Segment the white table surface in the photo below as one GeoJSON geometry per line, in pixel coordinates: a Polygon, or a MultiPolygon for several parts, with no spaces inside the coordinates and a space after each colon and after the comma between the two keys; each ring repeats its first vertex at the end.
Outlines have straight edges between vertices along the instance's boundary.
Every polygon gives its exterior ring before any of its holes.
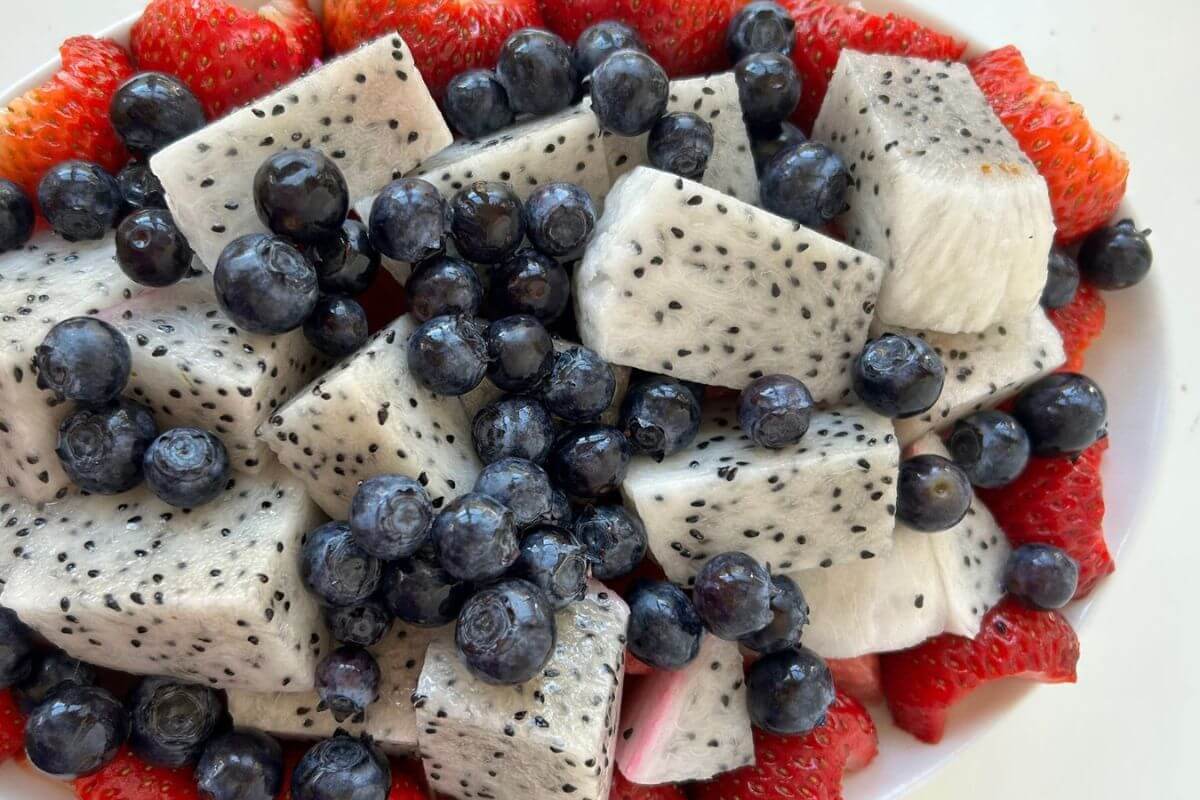
{"type": "MultiPolygon", "coordinates": [[[[1140,213],[1139,223],[1155,228],[1156,276],[1169,290],[1171,340],[1175,343],[1168,463],[1161,473],[1162,485],[1115,574],[1103,588],[1083,633],[1078,685],[1040,688],[946,769],[910,796],[922,799],[1008,800],[1013,797],[1106,798],[1181,798],[1198,796],[1186,766],[1200,746],[1200,605],[1190,599],[1197,584],[1194,565],[1200,564],[1200,533],[1191,504],[1200,472],[1188,458],[1200,447],[1200,372],[1194,380],[1184,370],[1200,370],[1200,264],[1195,256],[1200,236],[1200,121],[1195,84],[1200,58],[1194,38],[1200,27],[1200,5],[1192,0],[914,0],[914,4],[986,42],[1019,44],[1036,72],[1056,79],[1082,102],[1098,126],[1127,150],[1133,163],[1130,194],[1140,213]]],[[[32,4],[0,0],[7,13],[0,39],[0,86],[40,64],[66,35],[97,30],[142,6],[144,0],[49,0],[32,4]]]]}

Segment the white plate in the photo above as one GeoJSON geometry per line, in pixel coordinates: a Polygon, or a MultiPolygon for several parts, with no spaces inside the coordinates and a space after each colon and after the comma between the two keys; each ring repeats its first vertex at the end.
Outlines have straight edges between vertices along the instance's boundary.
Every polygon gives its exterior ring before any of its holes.
{"type": "MultiPolygon", "coordinates": [[[[1116,432],[1104,468],[1107,509],[1105,528],[1110,548],[1118,556],[1133,536],[1134,522],[1146,509],[1151,489],[1158,479],[1166,444],[1169,357],[1162,272],[1157,272],[1139,290],[1108,294],[1108,324],[1100,341],[1089,353],[1087,370],[1105,389],[1110,405],[1110,429],[1116,432]]],[[[880,754],[868,769],[848,777],[844,791],[848,800],[882,800],[899,797],[933,774],[1026,696],[1033,685],[1011,680],[982,688],[955,709],[945,739],[937,746],[924,745],[892,726],[885,707],[871,709],[880,733],[880,754]]],[[[71,793],[10,763],[0,770],[0,799],[10,800],[61,800],[71,793]]],[[[947,32],[958,33],[952,19],[940,21],[900,0],[871,0],[865,4],[873,11],[896,11],[930,23],[947,32]]],[[[1,104],[46,80],[59,66],[54,58],[0,94],[1,104]]],[[[1104,592],[1104,584],[1086,602],[1073,605],[1066,613],[1079,630],[1094,598],[1104,592]]],[[[101,34],[126,44],[133,17],[106,28],[101,34]]],[[[969,39],[969,55],[1004,42],[988,42],[969,39]]],[[[236,0],[243,5],[258,5],[254,0],[236,0]]],[[[315,9],[320,7],[320,0],[309,0],[315,9]]],[[[1134,216],[1127,203],[1122,212],[1134,216]]],[[[1030,748],[1041,747],[1031,739],[1030,748]]],[[[1108,581],[1121,580],[1119,573],[1108,581]]]]}

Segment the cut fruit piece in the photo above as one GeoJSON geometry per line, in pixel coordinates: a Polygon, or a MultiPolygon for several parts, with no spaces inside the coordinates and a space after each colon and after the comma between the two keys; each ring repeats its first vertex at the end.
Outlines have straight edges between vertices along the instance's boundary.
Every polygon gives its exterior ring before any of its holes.
{"type": "Polygon", "coordinates": [[[865,341],[884,267],[876,258],[694,182],[641,166],[616,183],[574,279],[577,322],[583,342],[609,361],[698,382],[740,388],[764,374],[787,373],[802,379],[818,401],[837,402],[850,394],[850,365],[865,341]]]}
{"type": "Polygon", "coordinates": [[[878,654],[870,654],[846,659],[826,659],[826,663],[833,675],[835,685],[839,691],[844,692],[865,705],[873,704],[883,700],[881,684],[880,661],[878,654]]]}
{"type": "Polygon", "coordinates": [[[759,449],[738,427],[735,405],[713,402],[705,412],[700,431],[691,446],[657,464],[649,459],[634,459],[621,490],[646,526],[651,552],[671,580],[689,586],[708,558],[730,550],[748,553],[775,572],[799,579],[807,569],[885,556],[892,546],[899,453],[890,421],[859,408],[814,413],[810,428],[799,444],[782,450],[759,449]]]}
{"type": "Polygon", "coordinates": [[[11,492],[0,493],[0,528],[3,532],[3,537],[0,541],[0,592],[7,580],[9,574],[18,562],[25,543],[32,536],[36,536],[48,521],[49,515],[45,506],[33,504],[19,497],[13,496],[11,492]]]}
{"type": "Polygon", "coordinates": [[[1106,306],[1102,293],[1084,281],[1079,286],[1073,300],[1065,306],[1047,312],[1050,321],[1059,332],[1067,360],[1061,369],[1071,372],[1081,372],[1085,364],[1085,354],[1103,331],[1107,317],[1106,306]]]}
{"type": "Polygon", "coordinates": [[[173,217],[200,260],[211,270],[225,245],[242,235],[266,230],[256,212],[253,191],[254,174],[268,156],[292,147],[315,147],[335,161],[347,180],[351,202],[375,194],[383,185],[451,143],[452,136],[414,64],[408,48],[398,36],[388,36],[329,63],[284,88],[224,118],[159,152],[151,160],[151,167],[163,185],[173,217]]]}
{"type": "Polygon", "coordinates": [[[982,331],[992,325],[1024,318],[1034,311],[1046,281],[1048,256],[1055,230],[1045,181],[992,111],[964,65],[889,56],[869,56],[847,50],[842,52],[813,133],[842,157],[853,177],[847,197],[849,211],[838,220],[850,244],[884,259],[888,266],[878,305],[878,318],[886,324],[954,333],[982,331]]]}

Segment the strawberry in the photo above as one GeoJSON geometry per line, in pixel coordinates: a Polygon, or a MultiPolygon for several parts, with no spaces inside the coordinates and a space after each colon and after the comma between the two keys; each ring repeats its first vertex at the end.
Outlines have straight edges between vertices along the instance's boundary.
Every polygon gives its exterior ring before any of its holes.
{"type": "Polygon", "coordinates": [[[273,0],[255,11],[246,10],[231,0],[152,0],[130,30],[131,49],[140,69],[164,71],[176,75],[196,94],[210,118],[215,118],[265,95],[299,76],[316,63],[322,53],[321,26],[305,0],[273,0]]]}
{"type": "Polygon", "coordinates": [[[1075,241],[1104,224],[1116,211],[1124,195],[1129,171],[1128,161],[1119,148],[1093,128],[1080,105],[1055,84],[1031,73],[1018,49],[1009,45],[976,58],[969,65],[973,76],[995,112],[1047,182],[1060,243],[1075,241]]]}
{"type": "Polygon", "coordinates": [[[618,19],[618,0],[539,0],[539,4],[546,27],[560,35],[570,44],[574,44],[579,35],[588,27],[601,21],[618,19]]]}
{"type": "Polygon", "coordinates": [[[864,704],[874,703],[882,700],[882,695],[879,658],[878,654],[868,654],[856,658],[838,659],[827,659],[827,663],[832,673],[837,688],[864,704]]]}
{"type": "Polygon", "coordinates": [[[614,771],[613,785],[608,800],[687,800],[687,796],[679,786],[669,785],[645,786],[629,782],[618,769],[614,771]]]}
{"type": "Polygon", "coordinates": [[[1012,598],[1007,598],[984,616],[979,635],[974,640],[951,634],[937,636],[912,649],[882,655],[881,660],[884,693],[896,725],[922,741],[933,744],[942,740],[949,708],[984,683],[1003,678],[1018,677],[1049,683],[1075,682],[1080,643],[1068,621],[1058,612],[1034,610],[1012,598]]]}
{"type": "Polygon", "coordinates": [[[828,84],[842,49],[850,49],[866,53],[910,56],[931,59],[958,60],[965,49],[965,43],[896,14],[878,15],[831,0],[781,0],[796,21],[796,40],[792,56],[802,82],[802,96],[792,119],[806,131],[810,130],[820,110],[828,84]]]}
{"type": "Polygon", "coordinates": [[[632,652],[626,651],[626,674],[636,676],[652,674],[654,668],[640,660],[632,652]]]}
{"type": "Polygon", "coordinates": [[[1061,371],[1080,372],[1084,365],[1084,353],[1103,330],[1106,320],[1106,305],[1101,293],[1088,283],[1084,282],[1079,286],[1073,301],[1065,306],[1047,312],[1048,317],[1060,333],[1067,356],[1067,360],[1061,371]]]}
{"type": "Polygon", "coordinates": [[[387,270],[381,269],[369,288],[356,298],[363,307],[367,314],[370,332],[373,333],[385,327],[406,312],[406,298],[403,288],[387,270]]]}
{"type": "Polygon", "coordinates": [[[474,68],[489,68],[495,65],[501,45],[510,34],[517,29],[542,25],[542,17],[536,0],[326,0],[323,13],[326,40],[333,52],[344,52],[383,33],[398,31],[409,46],[426,83],[435,96],[440,96],[450,78],[462,71],[474,68]]]}
{"type": "Polygon", "coordinates": [[[418,780],[406,765],[393,761],[391,765],[391,786],[386,800],[426,800],[428,794],[423,785],[422,781],[418,780]]]}
{"type": "Polygon", "coordinates": [[[10,689],[0,690],[0,762],[19,756],[24,751],[24,732],[26,719],[16,702],[10,689]]]}
{"type": "Polygon", "coordinates": [[[80,800],[201,800],[190,767],[178,768],[168,768],[153,766],[143,761],[127,748],[122,748],[114,760],[96,773],[79,779],[74,782],[75,791],[80,800]]]}
{"type": "Polygon", "coordinates": [[[31,199],[35,198],[38,182],[49,167],[66,160],[79,159],[95,162],[115,174],[130,157],[109,121],[109,105],[112,94],[134,71],[130,57],[124,49],[110,40],[81,36],[68,39],[60,46],[61,69],[40,86],[11,101],[6,109],[0,110],[0,176],[19,184],[31,199]]]}
{"type": "Polygon", "coordinates": [[[1101,578],[1113,572],[1115,567],[1104,538],[1102,526],[1105,508],[1102,482],[1099,467],[1109,441],[1105,437],[1076,457],[1032,458],[1025,470],[1013,483],[998,489],[979,489],[978,493],[1013,546],[1029,543],[1042,543],[1062,548],[1079,564],[1080,572],[1075,599],[1086,596],[1101,578]]]}

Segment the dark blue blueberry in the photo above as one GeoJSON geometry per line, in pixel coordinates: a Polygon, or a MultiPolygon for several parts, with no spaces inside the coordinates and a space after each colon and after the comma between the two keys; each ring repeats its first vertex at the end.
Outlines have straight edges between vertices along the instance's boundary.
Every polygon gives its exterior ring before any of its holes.
{"type": "Polygon", "coordinates": [[[291,794],[292,800],[386,800],[391,782],[390,766],[382,752],[367,738],[355,739],[339,731],[331,738],[317,743],[305,753],[293,772],[291,794]]]}
{"type": "Polygon", "coordinates": [[[567,495],[559,489],[555,489],[552,493],[549,511],[540,522],[546,524],[569,529],[573,527],[574,513],[567,495]]]}
{"type": "Polygon", "coordinates": [[[305,248],[304,254],[316,271],[320,290],[329,294],[356,295],[363,293],[372,285],[381,263],[381,258],[371,242],[369,232],[365,224],[357,219],[348,219],[343,222],[339,233],[305,248]]]}
{"type": "Polygon", "coordinates": [[[921,337],[886,333],[880,337],[868,342],[854,363],[852,379],[854,389],[860,400],[875,412],[890,418],[908,418],[925,412],[935,404],[942,391],[945,379],[945,366],[936,351],[921,337]]]}
{"type": "Polygon", "coordinates": [[[790,122],[782,121],[776,129],[767,126],[765,130],[757,130],[751,137],[751,148],[755,163],[757,175],[762,176],[768,163],[781,150],[806,142],[807,138],[801,130],[790,122]]]}
{"type": "Polygon", "coordinates": [[[492,322],[487,329],[486,338],[490,363],[487,375],[495,386],[510,393],[536,389],[549,374],[555,359],[552,338],[540,321],[529,315],[512,315],[492,322]]]}
{"type": "Polygon", "coordinates": [[[186,275],[191,266],[193,253],[186,239],[176,226],[170,212],[166,209],[155,208],[136,211],[127,216],[118,227],[115,239],[117,258],[122,271],[130,278],[140,284],[153,287],[162,287],[176,283],[186,275]]]}
{"type": "Polygon", "coordinates": [[[503,575],[519,556],[518,530],[513,512],[493,497],[472,491],[460,496],[447,504],[435,519],[432,528],[432,540],[440,563],[447,573],[460,580],[477,582],[493,580],[503,575]]]}
{"type": "Polygon", "coordinates": [[[583,246],[594,229],[597,217],[595,204],[586,189],[573,183],[559,182],[544,185],[534,190],[526,200],[524,208],[526,233],[535,247],[543,253],[553,256],[563,256],[583,246]]]}
{"type": "Polygon", "coordinates": [[[442,395],[457,396],[465,394],[478,386],[487,372],[488,357],[484,323],[477,319],[463,315],[446,315],[433,318],[421,324],[411,335],[407,344],[408,367],[413,376],[428,389],[442,395]]]}
{"type": "Polygon", "coordinates": [[[605,20],[592,25],[579,34],[574,47],[574,61],[578,75],[585,79],[589,77],[595,68],[616,51],[628,49],[645,52],[647,48],[637,32],[627,24],[614,20],[605,20]]]}
{"type": "Polygon", "coordinates": [[[276,740],[261,731],[239,728],[214,738],[205,749],[195,769],[195,779],[203,800],[275,800],[282,787],[284,770],[282,748],[276,740]]]}
{"type": "Polygon", "coordinates": [[[355,352],[366,342],[369,332],[367,313],[359,302],[351,298],[343,296],[326,295],[319,298],[310,316],[304,321],[302,329],[306,339],[316,350],[330,357],[341,358],[355,352]]]}
{"type": "Polygon", "coordinates": [[[727,27],[726,48],[731,62],[736,63],[749,54],[771,52],[790,55],[795,42],[795,22],[787,10],[773,0],[755,0],[739,10],[727,27]]]}
{"type": "Polygon", "coordinates": [[[484,137],[513,123],[514,115],[505,90],[491,69],[473,69],[456,74],[447,84],[443,98],[442,107],[448,122],[463,135],[469,138],[484,137]]]}
{"type": "Polygon", "coordinates": [[[402,475],[382,475],[368,478],[360,484],[352,500],[349,515],[349,525],[357,542],[367,552],[383,560],[393,560],[413,555],[427,542],[434,514],[433,506],[427,492],[419,482],[402,475]]]}
{"type": "Polygon", "coordinates": [[[1033,454],[1041,456],[1079,453],[1107,434],[1107,405],[1105,396],[1097,384],[1086,376],[1074,373],[1055,373],[1041,379],[1023,391],[1016,401],[1013,414],[1024,428],[1029,437],[1033,454]]]}
{"type": "Polygon", "coordinates": [[[442,568],[432,547],[426,547],[409,558],[389,563],[380,587],[380,597],[390,612],[401,621],[421,627],[440,627],[454,620],[463,604],[472,592],[471,586],[453,577],[442,568]]]}
{"type": "Polygon", "coordinates": [[[31,764],[43,773],[62,779],[72,779],[92,774],[113,760],[129,733],[128,716],[122,704],[107,690],[93,686],[66,685],[58,687],[30,716],[25,727],[25,750],[31,764]]]}
{"type": "Polygon", "coordinates": [[[470,261],[489,264],[500,263],[515,253],[524,238],[525,231],[522,202],[509,184],[495,181],[477,181],[458,191],[450,203],[451,215],[450,229],[460,253],[470,261]]]}
{"type": "Polygon", "coordinates": [[[999,488],[1013,481],[1023,472],[1030,456],[1031,445],[1027,434],[1014,417],[1000,411],[984,410],[967,416],[956,423],[947,444],[954,461],[965,473],[974,486],[985,488],[999,488]]]}
{"type": "Polygon", "coordinates": [[[215,500],[225,488],[231,473],[230,459],[222,440],[210,431],[189,427],[169,429],[155,439],[145,453],[144,462],[146,484],[157,497],[170,505],[182,508],[194,508],[215,500]]]}
{"type": "Polygon", "coordinates": [[[574,523],[574,535],[587,549],[594,576],[600,580],[608,580],[621,577],[630,573],[642,563],[648,547],[648,537],[643,523],[636,514],[619,505],[591,505],[581,511],[574,523]]]}
{"type": "Polygon", "coordinates": [[[795,109],[801,94],[801,82],[794,64],[788,56],[778,52],[757,52],[746,55],[737,62],[734,71],[744,118],[749,128],[770,131],[774,126],[788,118],[795,109]]]}
{"type": "Polygon", "coordinates": [[[770,578],[774,587],[770,603],[772,618],[766,627],[739,640],[742,645],[760,653],[775,653],[790,649],[798,645],[801,639],[803,629],[808,622],[810,609],[800,589],[791,578],[783,575],[775,575],[770,578]]]}
{"type": "Polygon", "coordinates": [[[1123,219],[1114,226],[1095,231],[1086,238],[1079,251],[1078,262],[1083,277],[1101,290],[1116,290],[1130,287],[1142,281],[1152,266],[1153,254],[1148,238],[1150,229],[1139,230],[1131,219],[1123,219]]]}
{"type": "Polygon", "coordinates": [[[492,498],[507,507],[512,513],[518,528],[523,529],[543,520],[550,512],[553,492],[549,477],[543,469],[532,461],[518,458],[504,458],[489,464],[481,470],[474,487],[474,491],[492,498]]]}
{"type": "Polygon", "coordinates": [[[647,455],[658,461],[687,447],[694,439],[699,429],[700,419],[700,405],[693,393],[679,381],[668,377],[652,376],[636,382],[625,396],[620,413],[620,426],[625,433],[635,453],[647,455]]]}
{"type": "Polygon", "coordinates": [[[343,607],[324,607],[323,612],[324,620],[333,638],[340,643],[362,647],[371,647],[382,641],[392,627],[394,617],[380,601],[368,600],[358,605],[343,607]]]}
{"type": "Polygon", "coordinates": [[[1048,276],[1041,298],[1041,305],[1047,309],[1056,309],[1068,305],[1074,298],[1080,283],[1080,269],[1077,261],[1064,249],[1054,245],[1050,252],[1048,262],[1048,276]]]}
{"type": "Polygon", "coordinates": [[[26,193],[16,184],[6,179],[0,179],[0,253],[23,246],[32,236],[35,218],[32,202],[26,193]]]}
{"type": "Polygon", "coordinates": [[[592,72],[590,92],[592,107],[602,128],[622,136],[635,136],[647,133],[667,110],[669,91],[669,81],[663,68],[649,55],[638,50],[626,49],[609,54],[592,72]]]}
{"type": "Polygon", "coordinates": [[[342,646],[329,653],[318,663],[316,671],[316,687],[323,709],[327,708],[338,723],[348,720],[357,723],[362,723],[367,708],[378,700],[381,672],[377,661],[367,650],[354,646],[342,646]]]}
{"type": "Polygon", "coordinates": [[[206,126],[207,120],[202,105],[193,93],[177,78],[161,72],[142,72],[124,82],[111,97],[109,115],[113,127],[131,153],[146,157],[206,126]]]}
{"type": "Polygon", "coordinates": [[[41,178],[37,192],[38,203],[44,215],[56,232],[69,241],[100,239],[115,225],[123,207],[121,191],[116,179],[97,164],[76,160],[62,162],[50,168],[41,178]]]}
{"type": "Polygon", "coordinates": [[[114,399],[124,390],[132,369],[130,348],[123,335],[109,323],[92,317],[71,317],[53,326],[35,350],[35,363],[38,375],[37,384],[39,388],[52,391],[68,400],[84,403],[103,403],[114,399]]]}
{"type": "Polygon", "coordinates": [[[552,418],[542,403],[533,398],[521,396],[501,398],[487,405],[475,415],[472,425],[473,439],[476,452],[482,462],[488,464],[507,457],[525,458],[541,465],[545,462],[552,446],[555,434],[552,418]]]}
{"type": "Polygon", "coordinates": [[[0,688],[7,688],[25,680],[30,676],[34,665],[32,658],[33,654],[32,632],[20,621],[15,613],[9,609],[0,607],[0,688]]]}
{"type": "Polygon", "coordinates": [[[781,735],[803,734],[825,723],[827,709],[834,700],[835,692],[831,672],[823,660],[807,648],[799,647],[763,656],[752,665],[747,674],[747,702],[752,723],[764,731],[781,735]]]}
{"type": "Polygon", "coordinates": [[[564,529],[550,525],[543,525],[532,529],[522,538],[520,556],[512,571],[513,575],[527,580],[540,588],[554,609],[562,609],[584,597],[587,589],[588,561],[585,548],[580,544],[564,529]]]}
{"type": "Polygon", "coordinates": [[[307,534],[303,541],[301,557],[301,575],[306,586],[326,603],[335,606],[348,606],[361,604],[371,596],[379,585],[382,568],[381,562],[362,548],[355,539],[348,524],[343,522],[328,522],[307,534]]]}
{"type": "Polygon", "coordinates": [[[845,210],[850,175],[843,161],[824,144],[808,142],[780,149],[762,171],[760,184],[764,207],[770,211],[810,227],[823,227],[845,210]]]}
{"type": "Polygon", "coordinates": [[[128,491],[142,482],[144,475],[144,455],[158,433],[152,412],[146,407],[126,398],[103,404],[83,407],[62,420],[58,433],[56,453],[65,472],[76,486],[94,494],[112,495],[128,491]]]}
{"type": "Polygon", "coordinates": [[[570,279],[565,269],[556,260],[531,249],[526,249],[517,253],[492,270],[489,295],[489,303],[493,316],[500,317],[515,314],[530,314],[545,323],[556,321],[566,310],[570,297],[570,279]]]}
{"type": "Polygon", "coordinates": [[[225,712],[220,694],[211,688],[160,677],[145,677],[137,684],[129,699],[130,719],[130,744],[134,752],[150,763],[168,767],[178,767],[196,763],[225,712]]]}
{"type": "Polygon", "coordinates": [[[557,439],[550,455],[548,470],[557,486],[573,497],[596,498],[618,489],[624,479],[632,454],[632,449],[626,437],[616,428],[598,424],[584,424],[572,428],[557,439]]]}
{"type": "Polygon", "coordinates": [[[964,518],[972,503],[973,494],[966,473],[949,459],[933,454],[921,454],[901,462],[897,487],[897,519],[912,528],[923,532],[937,532],[952,528],[964,518]]]}
{"type": "Polygon", "coordinates": [[[1079,565],[1061,548],[1043,544],[1025,544],[1013,550],[1005,567],[1004,586],[1006,591],[1038,609],[1049,610],[1063,608],[1074,596],[1078,585],[1079,565]]]}
{"type": "Polygon", "coordinates": [[[264,234],[248,234],[234,240],[224,248],[213,271],[214,287],[219,306],[236,325],[251,333],[282,334],[300,327],[316,305],[319,295],[316,271],[299,250],[281,238],[264,234]]]}
{"type": "Polygon", "coordinates": [[[495,70],[497,79],[505,90],[513,111],[543,116],[565,109],[575,98],[577,80],[570,47],[557,35],[545,30],[533,28],[523,28],[512,33],[502,45],[495,70]]]}
{"type": "Polygon", "coordinates": [[[458,650],[471,673],[486,683],[501,685],[516,685],[530,680],[540,672],[552,655],[556,641],[556,630],[553,606],[541,589],[525,580],[510,579],[480,591],[467,601],[458,617],[455,632],[455,639],[458,650]]]}
{"type": "Polygon", "coordinates": [[[694,381],[680,380],[681,384],[690,391],[698,404],[703,408],[706,391],[706,385],[694,381]]]}
{"type": "Polygon", "coordinates": [[[416,266],[407,281],[405,289],[408,306],[414,317],[420,321],[425,321],[434,317],[450,314],[478,315],[483,302],[484,288],[477,272],[470,264],[460,259],[448,256],[437,256],[416,266]]]}
{"type": "Polygon", "coordinates": [[[616,379],[611,365],[590,349],[580,346],[571,346],[557,353],[551,371],[542,388],[542,396],[547,408],[552,414],[569,421],[585,421],[595,419],[611,405],[616,389],[616,379]]]}
{"type": "Polygon", "coordinates": [[[94,667],[71,657],[58,650],[54,650],[35,655],[32,659],[33,666],[29,675],[14,687],[13,694],[18,706],[25,715],[29,714],[60,686],[67,684],[87,686],[94,685],[96,681],[96,671],[94,667]]]}
{"type": "Polygon", "coordinates": [[[808,430],[811,420],[814,401],[807,387],[798,379],[785,375],[768,375],[759,378],[743,389],[739,397],[738,410],[739,423],[743,431],[759,446],[774,449],[784,448],[798,442],[808,430]]]}
{"type": "Polygon", "coordinates": [[[628,648],[638,659],[655,668],[667,670],[680,670],[697,657],[704,632],[704,625],[691,600],[677,585],[663,581],[639,581],[633,588],[626,599],[630,609],[628,629],[628,648]]]}
{"type": "Polygon", "coordinates": [[[256,210],[262,223],[275,234],[303,244],[318,242],[338,235],[349,211],[349,191],[345,178],[336,163],[316,149],[288,149],[269,156],[254,175],[253,190],[256,210]]]}
{"type": "Polygon", "coordinates": [[[414,178],[400,178],[386,185],[375,198],[370,211],[369,226],[371,241],[377,251],[390,258],[402,261],[417,262],[433,257],[444,250],[448,212],[446,204],[437,188],[427,181],[414,178]]]}
{"type": "Polygon", "coordinates": [[[126,212],[149,208],[167,208],[165,191],[161,183],[152,171],[148,164],[134,161],[128,164],[117,173],[116,177],[126,212]]]}
{"type": "Polygon", "coordinates": [[[674,112],[662,116],[651,128],[647,142],[647,151],[650,164],[658,169],[694,180],[701,180],[714,149],[714,135],[712,125],[694,112],[674,112]]]}
{"type": "Polygon", "coordinates": [[[769,571],[750,556],[739,552],[726,552],[710,558],[697,574],[693,587],[693,604],[710,631],[719,638],[734,641],[762,630],[774,619],[772,600],[774,588],[769,571]]]}

